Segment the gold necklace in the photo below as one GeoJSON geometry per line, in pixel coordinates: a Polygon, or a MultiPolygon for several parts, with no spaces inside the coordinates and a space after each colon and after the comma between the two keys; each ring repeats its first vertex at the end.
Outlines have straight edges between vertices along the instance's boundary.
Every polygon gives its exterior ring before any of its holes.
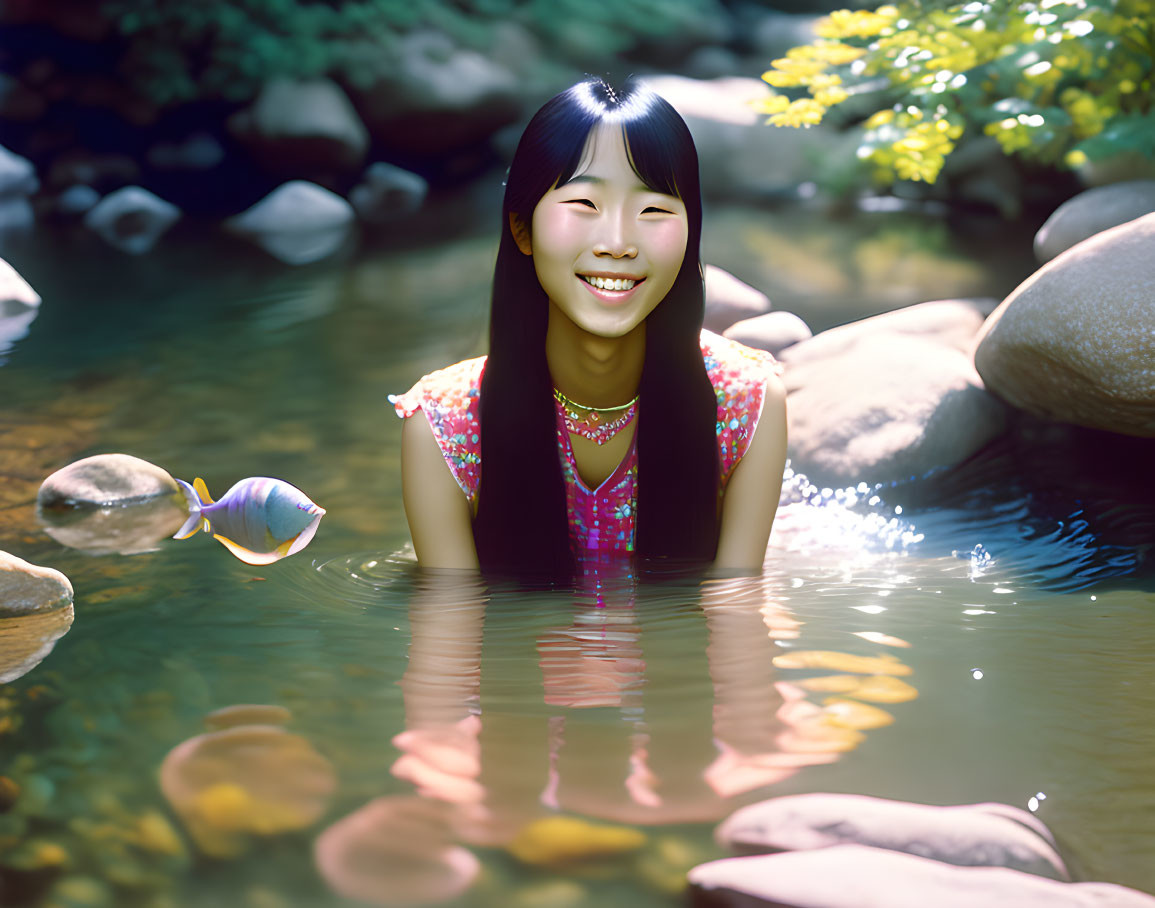
{"type": "Polygon", "coordinates": [[[555,387],[553,393],[567,430],[591,441],[600,446],[608,442],[630,423],[636,414],[637,395],[625,404],[612,407],[596,408],[574,402],[555,387]],[[621,414],[609,418],[613,414],[621,414]]]}

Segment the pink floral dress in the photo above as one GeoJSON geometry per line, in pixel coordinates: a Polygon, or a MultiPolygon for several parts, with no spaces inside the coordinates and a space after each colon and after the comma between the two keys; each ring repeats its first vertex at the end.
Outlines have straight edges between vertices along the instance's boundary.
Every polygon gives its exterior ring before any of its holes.
{"type": "MultiPolygon", "coordinates": [[[[479,388],[486,357],[463,361],[423,377],[405,394],[388,396],[398,415],[404,419],[423,410],[454,478],[475,510],[481,473],[479,411],[479,388]]],[[[579,559],[634,551],[637,473],[636,443],[632,443],[628,452],[611,475],[594,490],[585,486],[578,473],[560,405],[557,410],[557,440],[566,491],[571,542],[579,559]]],[[[716,429],[723,489],[745,452],[761,414],[767,375],[781,372],[780,366],[769,353],[752,349],[704,330],[701,334],[701,351],[717,400],[716,429]]]]}

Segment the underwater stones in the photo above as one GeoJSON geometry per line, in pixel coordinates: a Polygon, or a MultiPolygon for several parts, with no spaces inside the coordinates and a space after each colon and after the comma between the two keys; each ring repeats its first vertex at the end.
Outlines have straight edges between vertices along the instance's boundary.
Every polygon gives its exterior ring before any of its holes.
{"type": "Polygon", "coordinates": [[[470,851],[452,842],[450,804],[409,796],[389,796],[375,799],[327,828],[315,841],[314,858],[319,872],[329,886],[341,896],[375,905],[400,905],[442,902],[459,896],[472,886],[480,871],[480,863],[470,851]]]}
{"type": "Polygon", "coordinates": [[[571,816],[550,816],[530,822],[522,829],[508,846],[509,852],[524,863],[540,866],[561,866],[589,860],[615,856],[639,850],[646,842],[645,834],[629,827],[600,825],[571,816]]]}
{"type": "Polygon", "coordinates": [[[967,351],[986,304],[981,301],[950,301],[927,303],[834,328],[785,349],[781,355],[788,394],[789,450],[793,466],[818,484],[845,485],[856,481],[883,482],[921,476],[936,468],[957,465],[1003,432],[1006,417],[1001,403],[985,389],[967,351]]]}
{"type": "Polygon", "coordinates": [[[32,564],[7,552],[0,551],[0,618],[55,611],[70,605],[73,599],[73,588],[67,577],[57,570],[32,564]]]}
{"type": "Polygon", "coordinates": [[[345,199],[316,184],[300,180],[293,180],[283,184],[250,208],[224,222],[224,229],[250,239],[270,254],[288,264],[307,264],[327,257],[344,244],[355,217],[354,209],[345,199]]]}
{"type": "Polygon", "coordinates": [[[1006,805],[979,804],[941,807],[849,794],[814,793],[775,798],[739,809],[718,827],[715,837],[720,844],[745,854],[815,849],[848,844],[869,846],[928,858],[960,866],[992,866],[1005,867],[1057,880],[1069,880],[1070,876],[1047,828],[1033,815],[1006,805]]]}
{"type": "Polygon", "coordinates": [[[728,272],[713,265],[705,265],[705,328],[716,333],[721,333],[738,321],[760,315],[769,311],[772,303],[764,293],[738,279],[728,272]]]}
{"type": "Polygon", "coordinates": [[[126,454],[114,453],[90,456],[74,462],[50,475],[42,484],[37,496],[37,502],[43,508],[78,507],[97,507],[107,505],[125,505],[160,496],[180,495],[179,487],[167,471],[142,459],[126,454]]]}
{"type": "Polygon", "coordinates": [[[355,172],[363,162],[369,143],[368,133],[344,91],[330,79],[296,80],[276,77],[265,84],[251,107],[229,119],[229,129],[270,172],[298,175],[309,172],[323,175],[355,172]]]}
{"type": "Polygon", "coordinates": [[[139,186],[127,186],[112,192],[85,213],[84,224],[115,248],[130,254],[142,254],[152,249],[161,236],[181,217],[180,209],[139,186]]]}
{"type": "Polygon", "coordinates": [[[304,739],[276,726],[244,725],[199,735],[178,745],[165,758],[159,771],[162,791],[202,853],[217,857],[234,856],[244,851],[251,835],[271,835],[308,828],[326,811],[337,781],[332,765],[304,739]]]}
{"type": "Polygon", "coordinates": [[[418,210],[422,205],[428,190],[428,185],[422,177],[386,162],[375,162],[366,169],[361,182],[350,191],[349,198],[361,221],[371,224],[385,224],[399,219],[418,210]]]}
{"type": "Polygon", "coordinates": [[[292,714],[287,708],[275,705],[239,704],[216,710],[205,717],[205,724],[211,729],[220,729],[243,725],[257,724],[264,725],[286,725],[292,718],[292,714]]]}
{"type": "Polygon", "coordinates": [[[1071,247],[1096,234],[1155,211],[1155,180],[1135,180],[1087,190],[1066,201],[1055,210],[1036,234],[1034,242],[1035,255],[1040,263],[1046,263],[1071,247]]]}
{"type": "Polygon", "coordinates": [[[1109,883],[1065,883],[1001,867],[959,867],[926,858],[858,845],[840,845],[812,850],[719,860],[698,866],[689,873],[694,905],[716,908],[767,906],[778,908],[905,908],[973,908],[977,905],[993,908],[1155,908],[1155,897],[1109,883]]]}
{"type": "Polygon", "coordinates": [[[765,350],[776,356],[784,349],[813,336],[809,327],[803,319],[793,313],[782,311],[775,311],[738,321],[727,328],[723,333],[726,338],[756,349],[765,350]]]}
{"type": "Polygon", "coordinates": [[[1150,291],[1155,279],[1155,214],[1149,214],[1097,234],[1063,252],[1022,283],[988,319],[978,337],[974,363],[988,388],[1011,405],[1045,418],[1134,436],[1155,437],[1155,298],[1150,291]]]}

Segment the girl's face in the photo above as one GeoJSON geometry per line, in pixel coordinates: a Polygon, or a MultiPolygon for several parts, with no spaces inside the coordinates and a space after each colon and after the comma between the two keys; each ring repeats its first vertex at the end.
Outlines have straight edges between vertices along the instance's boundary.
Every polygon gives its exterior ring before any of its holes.
{"type": "Polygon", "coordinates": [[[553,306],[585,332],[602,337],[622,337],[641,324],[670,291],[682,265],[688,238],[688,217],[681,199],[646,188],[630,165],[620,125],[601,124],[590,133],[581,164],[569,182],[549,190],[536,205],[529,234],[513,219],[514,236],[522,252],[533,256],[536,274],[553,306]]]}

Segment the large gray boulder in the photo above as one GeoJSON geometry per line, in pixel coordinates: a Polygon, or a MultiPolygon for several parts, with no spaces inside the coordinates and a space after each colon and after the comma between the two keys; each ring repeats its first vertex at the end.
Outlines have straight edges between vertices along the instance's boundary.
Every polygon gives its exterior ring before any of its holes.
{"type": "Polygon", "coordinates": [[[733,324],[723,332],[725,337],[750,347],[768,351],[776,357],[786,348],[813,337],[812,331],[803,319],[793,313],[782,311],[773,311],[754,317],[744,319],[733,324]]]}
{"type": "Polygon", "coordinates": [[[0,551],[0,618],[53,611],[71,604],[73,597],[73,586],[65,575],[54,569],[35,565],[7,552],[0,551]]]}
{"type": "Polygon", "coordinates": [[[1155,256],[1155,214],[1149,214],[1102,232],[1074,246],[1045,265],[1013,291],[985,323],[976,343],[975,364],[988,389],[1014,406],[1049,419],[1142,437],[1155,437],[1155,256]]]}
{"type": "Polygon", "coordinates": [[[27,335],[31,324],[39,314],[40,297],[6,261],[0,258],[0,366],[7,360],[5,355],[12,347],[14,343],[27,335]]]}
{"type": "Polygon", "coordinates": [[[1034,251],[1039,263],[1046,263],[1071,247],[1096,234],[1155,211],[1155,180],[1136,180],[1089,189],[1071,198],[1056,209],[1035,235],[1034,251]]]}
{"type": "Polygon", "coordinates": [[[756,908],[965,908],[1155,908],[1155,897],[1107,882],[1065,883],[1001,867],[958,867],[930,859],[860,845],[842,845],[814,850],[719,860],[695,867],[688,875],[693,904],[713,908],[756,908]]]}
{"type": "Polygon", "coordinates": [[[117,249],[132,254],[142,254],[151,250],[159,239],[181,216],[180,209],[139,186],[129,186],[113,191],[85,213],[84,224],[117,249]]]}
{"type": "Polygon", "coordinates": [[[229,122],[230,130],[266,168],[275,173],[297,176],[312,172],[338,174],[355,172],[363,163],[369,142],[368,132],[345,92],[330,79],[296,80],[282,78],[272,80],[264,86],[251,107],[233,116],[229,122]]]}
{"type": "Polygon", "coordinates": [[[719,826],[716,835],[719,843],[745,854],[804,850],[847,844],[865,845],[929,858],[961,866],[1000,866],[1060,880],[1069,880],[1069,874],[1048,829],[1030,813],[1002,804],[935,806],[847,794],[814,793],[775,798],[739,809],[719,826]]]}
{"type": "Polygon", "coordinates": [[[858,143],[855,136],[843,136],[822,125],[805,128],[765,126],[765,117],[754,110],[750,103],[766,97],[770,90],[763,80],[742,77],[698,80],[672,75],[645,77],[644,83],[672,104],[686,122],[693,136],[700,162],[702,192],[709,197],[747,200],[759,197],[795,197],[801,185],[813,180],[816,161],[840,154],[849,140],[858,143]]]}
{"type": "Polygon", "coordinates": [[[788,392],[789,450],[794,468],[819,485],[846,485],[857,481],[882,482],[922,476],[933,469],[954,466],[974,454],[1003,431],[1006,417],[1001,403],[985,390],[969,356],[970,338],[980,325],[986,302],[949,300],[927,303],[834,328],[782,350],[784,381],[788,392]]]}
{"type": "Polygon", "coordinates": [[[736,322],[769,312],[772,304],[765,294],[735,277],[725,270],[713,265],[706,265],[704,269],[705,317],[704,328],[720,334],[736,322]]]}
{"type": "Polygon", "coordinates": [[[225,229],[251,239],[275,257],[289,264],[306,264],[325,258],[342,246],[348,237],[356,216],[353,208],[345,199],[318,185],[304,181],[294,180],[283,184],[247,210],[225,222],[225,229]]]}
{"type": "Polygon", "coordinates": [[[173,477],[161,468],[142,459],[126,454],[115,453],[95,455],[74,462],[50,475],[42,484],[37,495],[37,503],[42,508],[51,509],[85,507],[122,506],[164,496],[180,496],[180,490],[173,477]]]}

